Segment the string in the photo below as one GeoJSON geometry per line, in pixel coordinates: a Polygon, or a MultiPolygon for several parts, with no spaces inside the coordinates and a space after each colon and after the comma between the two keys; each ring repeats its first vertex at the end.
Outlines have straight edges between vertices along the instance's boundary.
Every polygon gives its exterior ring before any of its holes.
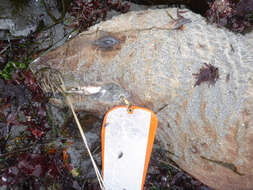
{"type": "Polygon", "coordinates": [[[67,103],[70,108],[73,115],[76,123],[78,127],[80,133],[85,146],[87,150],[93,166],[99,183],[101,190],[105,190],[105,187],[103,179],[95,162],[91,152],[89,148],[88,143],[83,130],[77,116],[72,102],[67,93],[66,94],[67,91],[62,78],[60,72],[50,68],[45,68],[37,72],[37,79],[39,79],[41,84],[40,84],[42,89],[47,92],[51,90],[55,96],[55,92],[60,92],[65,98],[67,103]]]}

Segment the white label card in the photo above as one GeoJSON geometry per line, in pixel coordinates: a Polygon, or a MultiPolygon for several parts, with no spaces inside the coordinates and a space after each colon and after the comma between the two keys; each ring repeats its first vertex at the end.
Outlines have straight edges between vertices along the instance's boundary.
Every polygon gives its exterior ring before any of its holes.
{"type": "Polygon", "coordinates": [[[142,190],[144,183],[148,164],[156,131],[157,124],[157,120],[154,114],[147,109],[133,106],[131,114],[126,106],[119,106],[109,111],[106,115],[104,121],[102,133],[102,146],[103,168],[103,176],[106,190],[142,190]]]}

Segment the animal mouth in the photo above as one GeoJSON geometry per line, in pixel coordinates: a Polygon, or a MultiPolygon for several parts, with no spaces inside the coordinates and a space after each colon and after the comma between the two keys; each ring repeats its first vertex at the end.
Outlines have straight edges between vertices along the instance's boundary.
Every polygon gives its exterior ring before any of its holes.
{"type": "Polygon", "coordinates": [[[127,98],[129,98],[129,93],[119,85],[115,83],[106,83],[108,84],[98,85],[90,85],[84,86],[86,85],[75,87],[71,87],[67,89],[67,93],[73,95],[81,96],[85,96],[90,100],[96,100],[96,102],[109,102],[113,103],[114,102],[118,102],[118,103],[122,101],[122,97],[127,98]]]}
{"type": "Polygon", "coordinates": [[[101,93],[103,89],[102,88],[101,86],[95,86],[87,85],[89,86],[84,86],[72,87],[68,89],[67,90],[66,92],[70,94],[78,94],[87,96],[96,94],[101,93]]]}

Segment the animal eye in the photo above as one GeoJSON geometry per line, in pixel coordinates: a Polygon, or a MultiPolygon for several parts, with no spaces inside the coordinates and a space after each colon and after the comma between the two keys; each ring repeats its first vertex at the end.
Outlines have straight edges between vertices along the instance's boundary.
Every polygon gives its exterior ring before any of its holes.
{"type": "Polygon", "coordinates": [[[95,41],[95,45],[100,47],[101,48],[111,48],[116,45],[120,43],[121,42],[117,39],[113,37],[109,36],[106,36],[102,37],[99,39],[95,41]]]}

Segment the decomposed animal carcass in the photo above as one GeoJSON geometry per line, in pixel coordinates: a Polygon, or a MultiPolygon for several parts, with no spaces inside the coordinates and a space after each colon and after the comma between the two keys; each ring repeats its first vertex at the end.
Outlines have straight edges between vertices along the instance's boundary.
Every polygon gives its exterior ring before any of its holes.
{"type": "MultiPolygon", "coordinates": [[[[226,190],[253,189],[253,164],[252,160],[253,154],[253,69],[252,65],[253,59],[252,47],[245,36],[232,33],[225,29],[218,28],[214,25],[206,23],[205,18],[186,9],[180,18],[176,16],[176,9],[160,9],[132,12],[118,16],[94,26],[87,31],[82,33],[62,46],[41,57],[30,66],[36,71],[47,66],[60,71],[76,109],[94,112],[103,115],[110,107],[122,104],[122,96],[133,104],[146,107],[154,111],[159,118],[158,139],[166,150],[173,153],[171,157],[179,166],[212,188],[226,190]],[[178,19],[172,19],[169,14],[178,19]]],[[[54,104],[62,104],[61,100],[54,100],[54,104]]]]}

